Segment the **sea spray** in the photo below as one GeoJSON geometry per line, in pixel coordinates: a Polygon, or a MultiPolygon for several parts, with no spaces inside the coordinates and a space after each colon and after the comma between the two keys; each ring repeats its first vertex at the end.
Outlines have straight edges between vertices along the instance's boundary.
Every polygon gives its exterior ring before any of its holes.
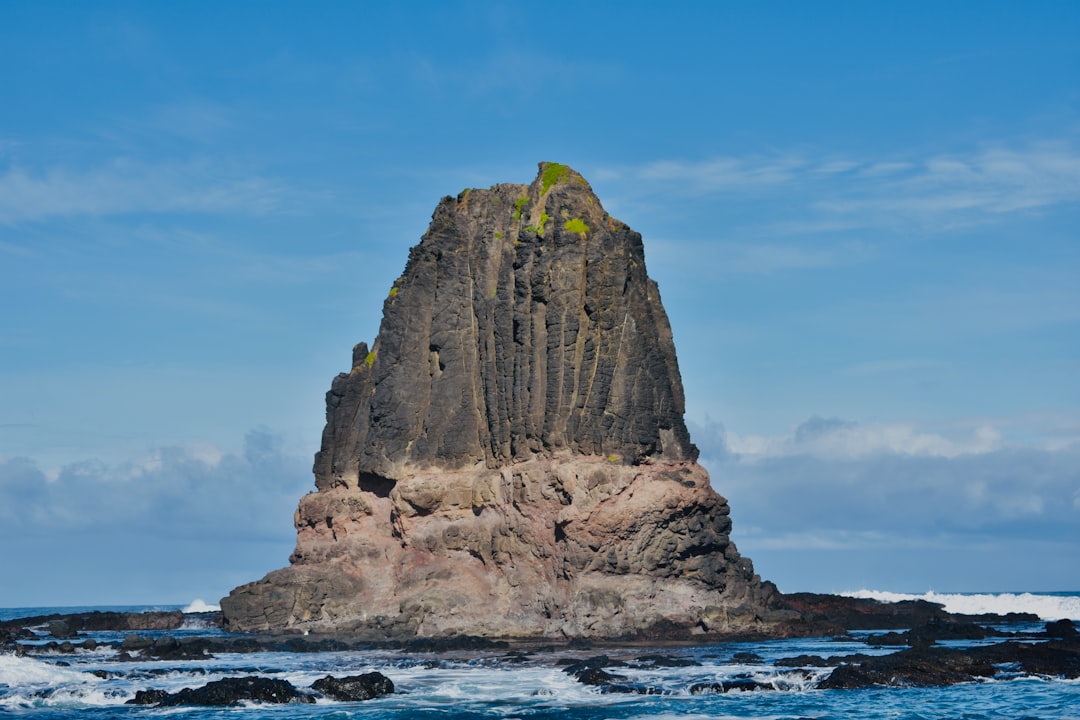
{"type": "Polygon", "coordinates": [[[1080,619],[1080,597],[1074,594],[998,593],[942,593],[931,591],[921,594],[898,593],[878,590],[861,589],[839,593],[845,596],[891,602],[922,600],[942,604],[946,612],[971,615],[984,614],[1032,613],[1047,621],[1067,618],[1080,619]]]}
{"type": "Polygon", "coordinates": [[[197,598],[182,609],[183,613],[188,614],[197,613],[216,612],[220,611],[220,605],[207,603],[201,598],[197,598]]]}

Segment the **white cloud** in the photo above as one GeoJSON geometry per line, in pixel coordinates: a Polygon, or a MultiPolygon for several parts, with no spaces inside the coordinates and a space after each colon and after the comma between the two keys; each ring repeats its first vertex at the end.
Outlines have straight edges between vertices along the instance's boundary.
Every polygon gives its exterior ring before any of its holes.
{"type": "Polygon", "coordinates": [[[782,437],[747,436],[729,432],[716,422],[690,429],[719,492],[730,499],[737,533],[754,547],[771,551],[840,550],[889,551],[900,548],[925,553],[941,547],[965,547],[989,553],[1021,541],[1075,544],[1080,534],[1080,443],[1061,449],[1030,447],[1004,443],[997,428],[982,426],[960,436],[948,437],[897,424],[865,425],[834,419],[812,418],[782,437]]]}
{"type": "Polygon", "coordinates": [[[779,152],[770,156],[724,156],[698,160],[660,160],[634,167],[611,167],[597,171],[596,178],[614,184],[626,182],[628,194],[693,193],[735,199],[767,193],[784,193],[788,217],[771,219],[779,232],[814,232],[888,226],[907,223],[945,227],[989,221],[1010,213],[1080,203],[1080,149],[1073,140],[1048,140],[1021,144],[994,143],[963,154],[913,154],[909,157],[840,159],[806,152],[779,152]]]}
{"type": "Polygon", "coordinates": [[[1080,202],[1080,151],[1072,143],[1059,141],[1037,143],[1018,148],[1000,146],[990,147],[965,155],[942,155],[923,158],[907,163],[880,163],[869,167],[863,174],[869,182],[858,187],[840,188],[839,197],[817,202],[815,207],[828,213],[865,216],[872,213],[920,219],[949,215],[992,216],[1019,211],[1080,202]]]}
{"type": "Polygon", "coordinates": [[[58,469],[43,472],[30,458],[0,459],[0,532],[22,537],[58,533],[76,538],[83,534],[162,534],[179,539],[251,539],[289,536],[291,529],[289,519],[300,496],[311,489],[310,460],[284,454],[279,437],[262,428],[247,434],[242,452],[226,452],[208,445],[156,448],[147,458],[111,464],[91,459],[68,464],[58,469]]]}
{"type": "Polygon", "coordinates": [[[243,449],[229,453],[210,446],[158,448],[145,458],[112,464],[93,460],[67,464],[54,472],[43,472],[35,461],[24,457],[0,458],[0,545],[20,549],[0,557],[0,575],[20,581],[0,586],[0,602],[9,606],[156,603],[186,602],[195,597],[217,599],[234,587],[285,564],[296,537],[291,521],[299,497],[313,489],[310,458],[285,452],[279,437],[262,428],[247,434],[243,449]]]}
{"type": "Polygon", "coordinates": [[[238,212],[261,214],[277,210],[284,191],[279,181],[233,170],[208,161],[198,161],[181,164],[154,166],[135,161],[120,159],[99,167],[85,170],[60,167],[35,172],[12,166],[0,176],[0,225],[70,216],[99,216],[180,211],[209,213],[238,212]]]}
{"type": "Polygon", "coordinates": [[[890,175],[910,170],[916,166],[909,162],[886,162],[876,162],[864,167],[860,171],[860,175],[872,177],[877,176],[890,175]]]}
{"type": "Polygon", "coordinates": [[[1002,434],[993,427],[983,426],[963,437],[950,438],[934,433],[919,432],[912,425],[895,423],[861,425],[834,419],[814,417],[797,426],[790,434],[779,436],[727,433],[728,451],[749,461],[796,455],[803,455],[838,460],[863,458],[884,453],[918,456],[952,458],[962,455],[987,453],[1001,448],[1003,444],[1002,434]]]}
{"type": "MultiPolygon", "coordinates": [[[[675,161],[658,161],[634,168],[601,170],[601,178],[621,177],[635,181],[659,184],[676,184],[702,194],[721,192],[735,192],[755,187],[785,185],[794,181],[807,171],[818,171],[822,166],[811,166],[794,156],[768,158],[756,157],[741,158],[723,157],[697,162],[675,161]]],[[[830,163],[827,169],[822,172],[832,172],[830,163]]]]}

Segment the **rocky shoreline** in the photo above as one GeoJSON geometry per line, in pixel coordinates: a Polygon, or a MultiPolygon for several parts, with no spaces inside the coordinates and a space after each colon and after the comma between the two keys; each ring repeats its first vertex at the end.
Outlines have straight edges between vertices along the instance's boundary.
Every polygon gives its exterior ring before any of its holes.
{"type": "MultiPolygon", "coordinates": [[[[1080,679],[1080,635],[1070,619],[1043,623],[1030,614],[968,616],[948,613],[939,605],[923,601],[892,603],[836,596],[803,593],[781,596],[781,603],[792,617],[773,626],[771,633],[690,639],[682,636],[620,639],[551,639],[523,641],[474,637],[373,639],[340,633],[321,635],[291,633],[221,634],[221,613],[83,613],[37,616],[0,622],[0,652],[33,657],[64,666],[64,656],[113,648],[113,662],[178,661],[210,662],[221,653],[273,653],[358,652],[393,649],[416,654],[482,653],[498,663],[554,663],[578,681],[607,693],[659,694],[661,689],[632,682],[619,670],[696,664],[674,653],[679,646],[816,636],[862,642],[876,654],[806,655],[778,659],[772,664],[797,680],[813,676],[818,689],[850,689],[876,686],[939,687],[994,678],[1003,679],[1029,676],[1080,679]],[[96,632],[117,632],[123,639],[103,643],[88,636],[96,632]],[[886,647],[897,647],[895,652],[879,654],[886,647]]],[[[163,707],[182,705],[229,705],[245,701],[269,703],[314,702],[318,696],[353,702],[393,692],[393,681],[379,673],[339,678],[328,676],[308,688],[296,688],[280,680],[260,677],[255,668],[250,676],[230,677],[170,694],[150,686],[128,702],[163,707]]],[[[687,689],[690,694],[776,690],[776,684],[762,683],[749,675],[714,683],[698,683],[687,689]]],[[[732,656],[733,662],[752,662],[761,658],[732,656]]]]}

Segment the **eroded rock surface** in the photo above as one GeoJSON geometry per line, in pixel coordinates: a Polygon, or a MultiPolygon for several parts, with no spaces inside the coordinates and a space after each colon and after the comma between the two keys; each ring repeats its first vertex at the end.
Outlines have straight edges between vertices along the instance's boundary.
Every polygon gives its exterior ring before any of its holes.
{"type": "Polygon", "coordinates": [[[296,514],[298,541],[290,566],[235,590],[221,602],[228,628],[247,630],[300,629],[346,631],[381,636],[613,637],[732,632],[759,627],[775,594],[729,540],[729,507],[711,487],[683,421],[684,399],[671,331],[655,282],[646,273],[641,236],[606,213],[586,181],[567,166],[543,163],[532,185],[503,184],[442,199],[421,242],[411,250],[405,271],[389,291],[377,340],[355,346],[351,370],[336,377],[327,396],[327,422],[314,468],[317,491],[303,498],[296,514]]]}

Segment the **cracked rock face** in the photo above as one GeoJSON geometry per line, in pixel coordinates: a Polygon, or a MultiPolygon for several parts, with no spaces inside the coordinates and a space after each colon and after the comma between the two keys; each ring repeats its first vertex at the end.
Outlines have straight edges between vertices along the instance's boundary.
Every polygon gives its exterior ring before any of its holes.
{"type": "Polygon", "coordinates": [[[470,634],[498,637],[612,637],[734,632],[757,626],[775,592],[729,542],[728,503],[711,488],[683,421],[684,397],[669,324],[655,283],[646,272],[641,236],[606,213],[584,178],[566,166],[544,163],[532,185],[505,184],[444,198],[386,300],[378,338],[355,346],[351,371],[336,376],[327,395],[327,422],[314,468],[317,491],[302,498],[296,515],[297,543],[290,566],[235,590],[221,604],[231,629],[344,631],[390,638],[470,634]]]}

